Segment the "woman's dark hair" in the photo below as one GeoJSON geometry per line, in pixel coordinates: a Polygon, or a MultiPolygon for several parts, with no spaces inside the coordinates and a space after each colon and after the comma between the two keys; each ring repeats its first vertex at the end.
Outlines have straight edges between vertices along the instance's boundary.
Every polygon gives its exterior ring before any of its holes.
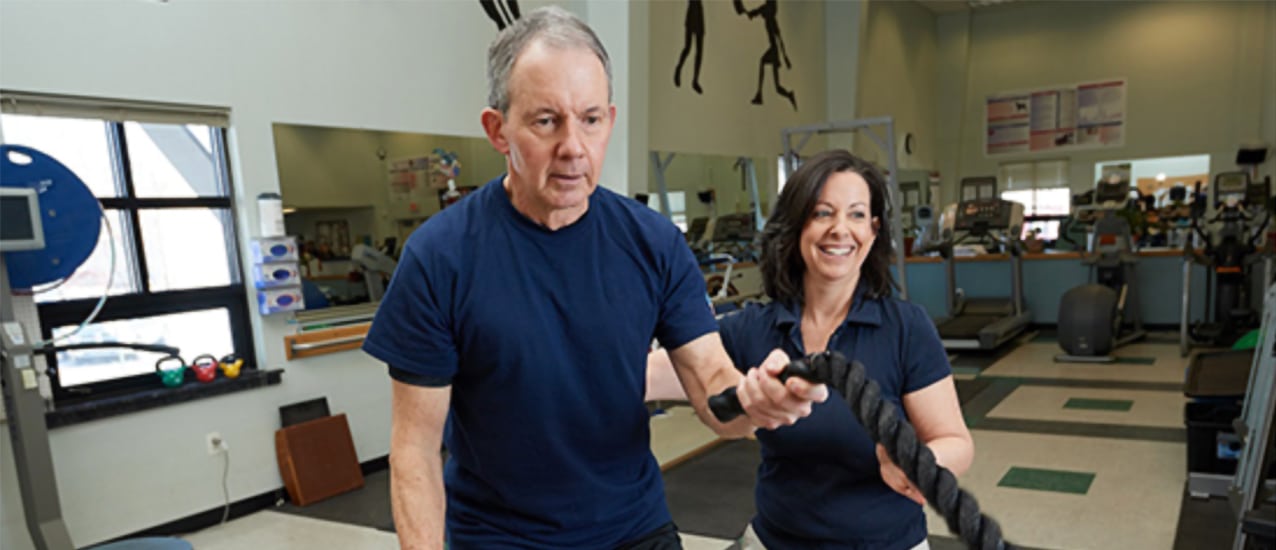
{"type": "Polygon", "coordinates": [[[827,180],[835,173],[852,172],[861,176],[867,183],[870,193],[870,215],[879,221],[874,242],[862,266],[859,283],[870,298],[888,296],[897,285],[890,272],[890,263],[893,253],[890,222],[887,214],[889,198],[885,177],[871,164],[845,150],[829,150],[818,154],[805,161],[788,179],[763,230],[761,238],[760,268],[763,275],[765,293],[774,301],[803,304],[803,280],[806,268],[799,246],[801,234],[812,214],[827,180]]]}

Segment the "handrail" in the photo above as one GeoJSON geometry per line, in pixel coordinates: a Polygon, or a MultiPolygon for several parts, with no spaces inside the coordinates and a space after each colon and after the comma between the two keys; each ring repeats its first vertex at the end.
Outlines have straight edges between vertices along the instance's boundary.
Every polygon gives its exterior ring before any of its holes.
{"type": "Polygon", "coordinates": [[[343,326],[327,329],[316,330],[287,336],[284,339],[286,358],[290,360],[351,350],[360,347],[372,323],[363,323],[356,325],[343,326]]]}

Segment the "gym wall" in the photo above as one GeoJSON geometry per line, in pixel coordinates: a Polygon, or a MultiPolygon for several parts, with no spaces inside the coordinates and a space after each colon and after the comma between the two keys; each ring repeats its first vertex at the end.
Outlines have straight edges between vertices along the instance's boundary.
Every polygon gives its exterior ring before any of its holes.
{"type": "MultiPolygon", "coordinates": [[[[859,62],[858,87],[858,118],[889,116],[894,117],[897,159],[900,169],[935,170],[935,150],[939,95],[936,89],[940,69],[935,15],[928,9],[913,2],[880,2],[869,2],[867,23],[864,29],[864,44],[859,62]],[[913,134],[913,154],[905,154],[900,144],[908,132],[913,134]]],[[[881,150],[868,139],[856,139],[855,152],[883,166],[887,165],[887,152],[881,150]]]]}
{"type": "MultiPolygon", "coordinates": [[[[1094,186],[1094,165],[1097,161],[1210,153],[1212,172],[1231,169],[1239,143],[1259,139],[1276,146],[1272,109],[1276,108],[1276,49],[1271,38],[1276,32],[1276,11],[1270,2],[1018,2],[939,17],[938,40],[942,54],[938,90],[961,98],[938,97],[940,125],[958,124],[958,139],[939,142],[946,201],[954,200],[960,177],[995,174],[1000,163],[1026,160],[1069,158],[1072,188],[1080,191],[1094,186]],[[1079,151],[986,157],[983,152],[983,118],[985,97],[994,93],[1108,78],[1127,78],[1127,130],[1124,147],[1079,151]],[[960,46],[969,38],[969,54],[963,62],[960,46]],[[965,70],[952,70],[956,62],[965,70]]],[[[1265,171],[1271,174],[1273,162],[1268,161],[1265,171]]]]}

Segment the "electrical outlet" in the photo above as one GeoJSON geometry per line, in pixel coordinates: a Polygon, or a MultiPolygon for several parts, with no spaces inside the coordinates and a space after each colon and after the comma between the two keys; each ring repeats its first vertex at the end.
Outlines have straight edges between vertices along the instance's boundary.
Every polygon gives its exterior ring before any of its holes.
{"type": "Polygon", "coordinates": [[[228,445],[219,432],[211,432],[206,435],[206,448],[209,455],[214,455],[219,453],[228,451],[229,449],[228,445]]]}

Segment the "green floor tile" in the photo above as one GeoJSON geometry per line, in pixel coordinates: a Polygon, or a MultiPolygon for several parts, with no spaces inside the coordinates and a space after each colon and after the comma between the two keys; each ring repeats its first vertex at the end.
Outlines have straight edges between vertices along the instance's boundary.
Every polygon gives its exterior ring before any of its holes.
{"type": "Polygon", "coordinates": [[[1128,412],[1132,407],[1134,401],[1128,400],[1095,399],[1091,398],[1069,398],[1062,408],[1071,409],[1100,410],[1128,412]]]}
{"type": "Polygon", "coordinates": [[[1095,473],[1065,471],[1019,467],[1011,467],[999,482],[997,486],[1085,495],[1095,477],[1095,473]]]}
{"type": "Polygon", "coordinates": [[[977,367],[952,367],[951,371],[954,376],[962,376],[977,377],[982,371],[982,369],[977,367]]]}

